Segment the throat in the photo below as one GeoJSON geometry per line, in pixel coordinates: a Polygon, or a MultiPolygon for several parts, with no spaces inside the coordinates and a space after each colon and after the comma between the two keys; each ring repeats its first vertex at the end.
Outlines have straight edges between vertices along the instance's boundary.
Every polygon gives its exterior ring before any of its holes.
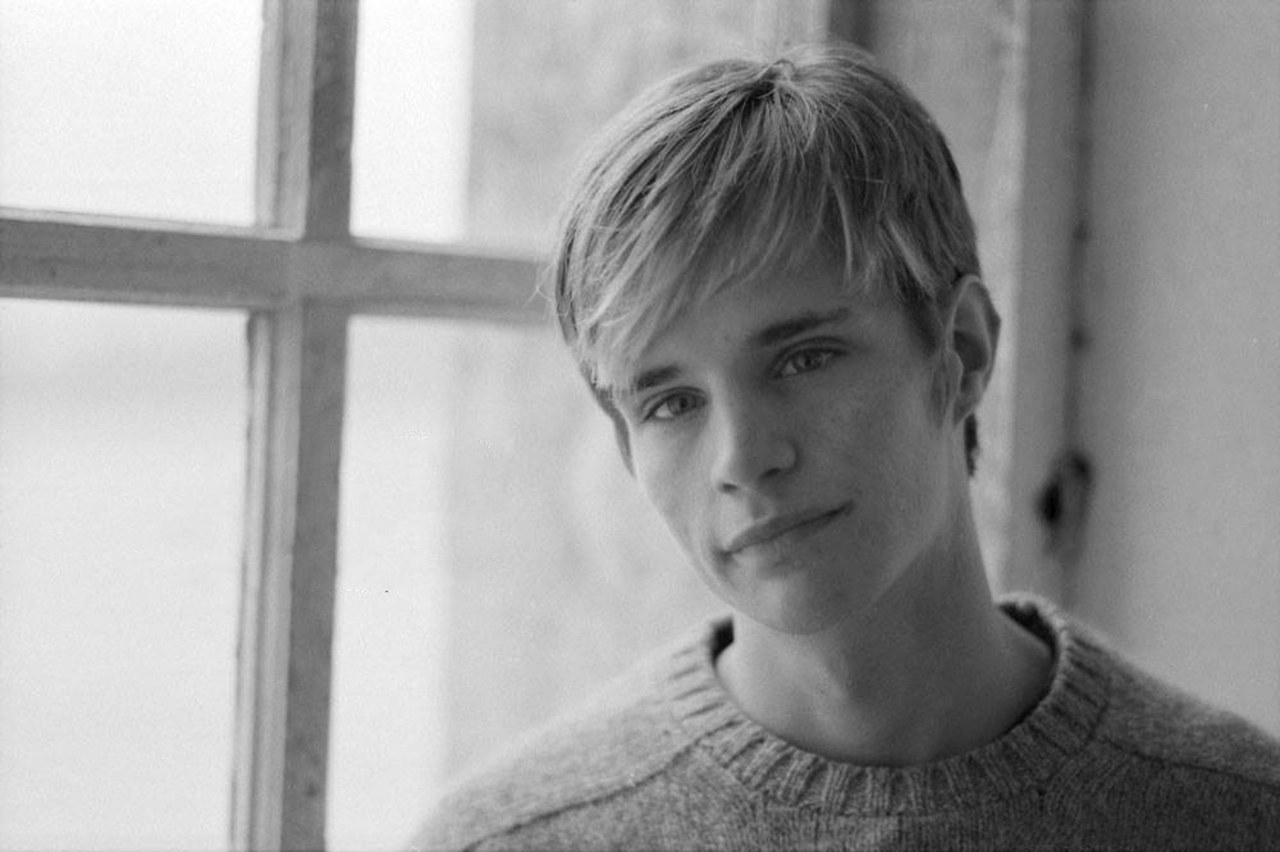
{"type": "Polygon", "coordinates": [[[899,636],[884,630],[877,641],[830,648],[814,637],[760,637],[748,626],[717,656],[718,677],[733,700],[758,724],[800,749],[837,761],[865,765],[902,766],[932,762],[976,749],[1000,737],[1027,715],[1048,688],[1052,666],[1048,647],[989,604],[991,617],[969,635],[942,637],[904,631],[899,636]]]}

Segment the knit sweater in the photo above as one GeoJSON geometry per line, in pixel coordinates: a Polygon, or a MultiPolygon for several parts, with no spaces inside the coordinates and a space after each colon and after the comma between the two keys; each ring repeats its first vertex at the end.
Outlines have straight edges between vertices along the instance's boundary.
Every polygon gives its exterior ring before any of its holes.
{"type": "Polygon", "coordinates": [[[462,782],[442,803],[415,840],[415,849],[728,849],[1266,849],[1280,849],[1280,743],[1231,713],[1214,709],[1140,672],[1042,600],[1022,597],[1003,599],[1001,608],[1052,647],[1055,671],[1049,691],[1021,721],[995,741],[958,756],[910,767],[864,766],[831,761],[792,746],[746,717],[729,698],[713,671],[714,655],[732,640],[729,622],[716,623],[631,672],[589,706],[537,734],[462,782]]]}

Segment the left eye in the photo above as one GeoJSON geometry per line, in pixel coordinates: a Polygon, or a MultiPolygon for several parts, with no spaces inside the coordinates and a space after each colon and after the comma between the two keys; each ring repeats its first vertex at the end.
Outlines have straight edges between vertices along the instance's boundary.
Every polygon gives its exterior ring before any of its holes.
{"type": "Polygon", "coordinates": [[[777,372],[779,377],[786,377],[821,369],[836,357],[836,352],[829,349],[808,349],[789,354],[782,362],[777,372]]]}

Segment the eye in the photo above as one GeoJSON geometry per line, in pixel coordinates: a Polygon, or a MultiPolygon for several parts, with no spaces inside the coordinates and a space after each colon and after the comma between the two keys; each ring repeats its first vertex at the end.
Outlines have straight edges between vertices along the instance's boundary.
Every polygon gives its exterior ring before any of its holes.
{"type": "Polygon", "coordinates": [[[809,348],[796,351],[787,355],[781,362],[777,370],[777,377],[783,378],[822,369],[838,356],[839,352],[830,348],[809,348]]]}
{"type": "Polygon", "coordinates": [[[643,418],[647,421],[667,421],[674,420],[688,414],[701,406],[701,400],[694,394],[683,391],[676,391],[662,397],[645,410],[643,418]]]}

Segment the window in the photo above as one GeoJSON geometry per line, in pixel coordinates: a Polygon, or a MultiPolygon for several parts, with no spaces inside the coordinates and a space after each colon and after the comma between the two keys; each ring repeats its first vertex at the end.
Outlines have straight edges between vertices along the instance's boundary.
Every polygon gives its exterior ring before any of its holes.
{"type": "Polygon", "coordinates": [[[130,0],[120,3],[73,0],[6,0],[0,7],[0,172],[0,206],[245,225],[252,225],[255,118],[261,14],[254,4],[230,0],[130,0]]]}
{"type": "Polygon", "coordinates": [[[322,847],[370,848],[399,845],[447,776],[494,741],[541,719],[667,632],[712,607],[626,481],[608,427],[574,377],[534,290],[547,223],[578,148],[638,88],[684,63],[769,42],[820,35],[827,4],[726,0],[529,4],[499,0],[439,2],[267,0],[260,11],[242,2],[8,2],[0,8],[0,354],[0,525],[40,534],[0,548],[0,659],[9,675],[0,694],[0,759],[39,768],[32,783],[0,782],[0,836],[6,846],[99,848],[322,847]],[[111,768],[136,755],[101,725],[134,723],[163,755],[125,779],[111,768]],[[122,665],[139,662],[174,693],[141,710],[122,665]],[[514,683],[521,701],[504,706],[486,699],[484,678],[514,683]],[[109,819],[144,807],[173,820],[110,826],[109,819]],[[370,809],[372,797],[389,789],[408,791],[382,812],[370,809]],[[556,649],[528,670],[530,644],[556,649]],[[82,495],[52,476],[74,470],[82,495]],[[199,557],[168,552],[179,535],[199,557]],[[99,813],[79,807],[91,783],[99,813]],[[99,775],[85,774],[91,753],[101,753],[99,775]],[[61,740],[69,724],[92,741],[61,740]]]}

